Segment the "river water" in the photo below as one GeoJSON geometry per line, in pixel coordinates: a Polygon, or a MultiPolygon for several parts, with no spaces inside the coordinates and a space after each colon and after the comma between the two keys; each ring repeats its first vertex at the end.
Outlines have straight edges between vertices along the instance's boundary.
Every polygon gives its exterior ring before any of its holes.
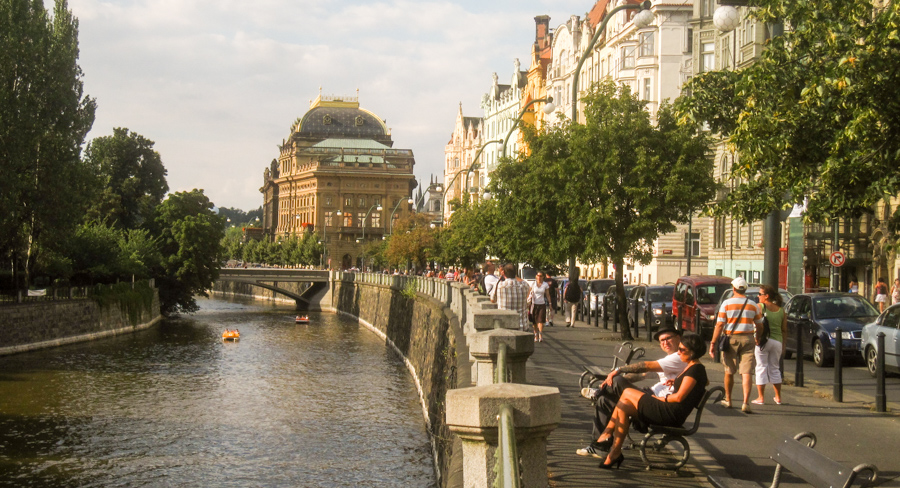
{"type": "Polygon", "coordinates": [[[311,325],[295,324],[292,308],[245,302],[199,299],[200,313],[177,320],[165,321],[149,330],[104,340],[0,358],[0,485],[85,487],[152,486],[435,487],[430,445],[413,381],[401,361],[375,334],[351,320],[330,313],[311,314],[311,325]],[[224,328],[241,329],[240,343],[222,343],[221,334],[224,328]]]}

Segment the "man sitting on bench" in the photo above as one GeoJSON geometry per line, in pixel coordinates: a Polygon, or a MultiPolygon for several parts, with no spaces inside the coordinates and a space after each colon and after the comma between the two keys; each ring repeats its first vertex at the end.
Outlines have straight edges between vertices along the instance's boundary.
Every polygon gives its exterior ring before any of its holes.
{"type": "MultiPolygon", "coordinates": [[[[622,393],[628,388],[635,388],[661,398],[672,393],[672,382],[686,367],[686,363],[679,357],[678,348],[681,343],[681,332],[668,326],[657,331],[654,336],[667,356],[656,361],[645,361],[623,366],[612,371],[598,388],[584,388],[581,393],[584,397],[595,401],[596,411],[593,421],[592,437],[598,438],[606,427],[622,393]],[[659,383],[647,388],[637,388],[634,383],[651,377],[657,378],[659,383]]],[[[591,456],[603,459],[608,449],[594,441],[589,446],[576,450],[576,454],[583,456],[591,456]]]]}

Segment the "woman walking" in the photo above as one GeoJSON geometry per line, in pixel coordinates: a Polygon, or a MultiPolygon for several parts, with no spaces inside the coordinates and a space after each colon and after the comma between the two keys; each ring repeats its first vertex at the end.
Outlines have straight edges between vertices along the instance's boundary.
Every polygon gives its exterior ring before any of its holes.
{"type": "Polygon", "coordinates": [[[883,312],[887,298],[888,289],[884,278],[880,277],[875,287],[875,301],[878,305],[879,309],[879,312],[883,312]]]}
{"type": "Polygon", "coordinates": [[[757,405],[764,405],[764,395],[766,384],[772,384],[774,391],[774,403],[782,405],[781,388],[783,380],[780,366],[783,355],[783,346],[784,338],[787,334],[787,325],[786,316],[783,306],[783,299],[776,289],[770,285],[762,285],[759,294],[759,301],[762,306],[764,316],[768,322],[770,335],[763,345],[759,344],[759,335],[757,335],[757,345],[754,352],[756,360],[756,380],[758,397],[750,403],[757,405]]]}
{"type": "Polygon", "coordinates": [[[543,272],[538,272],[535,281],[531,288],[528,301],[531,303],[531,308],[533,319],[535,325],[534,330],[534,338],[535,342],[542,342],[542,334],[543,326],[546,321],[546,311],[549,300],[549,284],[543,281],[545,276],[543,272]]]}

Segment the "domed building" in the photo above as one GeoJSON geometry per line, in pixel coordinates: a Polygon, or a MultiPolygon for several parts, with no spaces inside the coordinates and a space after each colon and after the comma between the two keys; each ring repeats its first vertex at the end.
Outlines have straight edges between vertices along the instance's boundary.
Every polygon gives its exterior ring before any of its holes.
{"type": "Polygon", "coordinates": [[[411,211],[408,201],[416,184],[413,170],[415,162],[412,149],[394,149],[390,131],[383,120],[370,111],[360,108],[357,97],[324,97],[320,94],[311,104],[309,111],[293,124],[290,136],[279,145],[280,153],[264,171],[264,184],[260,190],[264,197],[263,228],[268,238],[278,240],[308,232],[317,232],[325,244],[325,265],[336,270],[362,266],[362,251],[366,242],[389,235],[394,224],[400,216],[411,211]]]}

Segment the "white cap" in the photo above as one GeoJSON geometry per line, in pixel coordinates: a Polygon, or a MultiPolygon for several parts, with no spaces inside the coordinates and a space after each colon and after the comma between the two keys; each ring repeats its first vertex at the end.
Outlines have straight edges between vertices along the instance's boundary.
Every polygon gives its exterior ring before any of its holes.
{"type": "Polygon", "coordinates": [[[736,289],[746,289],[748,285],[746,281],[743,277],[737,277],[731,282],[732,286],[736,289]]]}

